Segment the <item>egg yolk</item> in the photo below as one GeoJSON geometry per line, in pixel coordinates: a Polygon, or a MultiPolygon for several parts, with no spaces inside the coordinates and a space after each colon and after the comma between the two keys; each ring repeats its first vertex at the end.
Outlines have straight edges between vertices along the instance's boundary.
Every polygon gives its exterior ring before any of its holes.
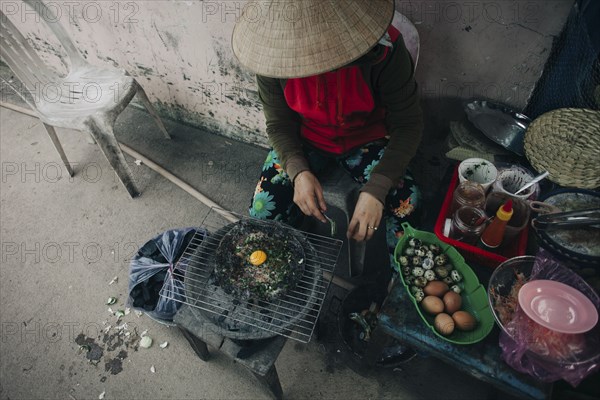
{"type": "Polygon", "coordinates": [[[253,252],[250,256],[249,261],[252,265],[257,266],[261,265],[265,262],[267,258],[267,254],[263,251],[262,250],[258,250],[253,252]]]}

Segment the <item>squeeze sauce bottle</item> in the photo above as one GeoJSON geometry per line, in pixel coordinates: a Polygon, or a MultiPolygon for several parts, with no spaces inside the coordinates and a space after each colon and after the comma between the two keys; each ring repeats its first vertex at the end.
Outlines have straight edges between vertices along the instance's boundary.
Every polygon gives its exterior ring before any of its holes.
{"type": "Polygon", "coordinates": [[[508,199],[498,210],[495,217],[490,224],[484,231],[479,241],[479,247],[480,247],[486,250],[492,250],[497,248],[501,245],[504,235],[506,226],[513,214],[512,200],[508,199]]]}

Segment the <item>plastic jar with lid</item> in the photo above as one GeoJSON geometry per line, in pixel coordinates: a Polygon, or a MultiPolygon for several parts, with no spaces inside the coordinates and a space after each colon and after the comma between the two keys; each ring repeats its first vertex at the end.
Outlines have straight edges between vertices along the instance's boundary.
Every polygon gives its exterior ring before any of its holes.
{"type": "Polygon", "coordinates": [[[480,184],[469,181],[461,182],[454,191],[451,209],[451,216],[462,206],[470,206],[484,210],[485,206],[486,197],[484,188],[480,184]]]}
{"type": "Polygon", "coordinates": [[[462,206],[453,214],[449,236],[454,239],[465,243],[475,245],[486,227],[487,216],[482,209],[469,206],[462,206]]]}

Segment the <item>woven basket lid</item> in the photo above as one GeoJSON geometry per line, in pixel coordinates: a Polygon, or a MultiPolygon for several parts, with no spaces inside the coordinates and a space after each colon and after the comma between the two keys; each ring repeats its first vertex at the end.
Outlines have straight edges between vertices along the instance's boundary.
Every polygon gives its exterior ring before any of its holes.
{"type": "Polygon", "coordinates": [[[275,1],[251,1],[244,6],[242,15],[234,27],[232,39],[233,52],[241,64],[257,74],[275,78],[299,78],[318,74],[339,68],[357,59],[368,52],[384,35],[394,16],[394,0],[277,0],[275,1]]]}
{"type": "Polygon", "coordinates": [[[592,189],[600,186],[600,112],[587,109],[564,108],[551,111],[535,119],[528,128],[524,141],[525,154],[532,166],[538,171],[549,171],[548,179],[560,185],[585,189],[592,189]]]}

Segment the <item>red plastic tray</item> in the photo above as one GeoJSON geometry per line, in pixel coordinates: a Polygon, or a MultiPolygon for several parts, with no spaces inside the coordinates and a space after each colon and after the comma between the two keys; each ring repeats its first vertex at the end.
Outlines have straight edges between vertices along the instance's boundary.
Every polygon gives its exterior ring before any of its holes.
{"type": "Polygon", "coordinates": [[[458,183],[458,164],[455,170],[443,203],[434,228],[434,232],[440,240],[453,246],[462,254],[465,259],[486,267],[496,268],[500,264],[510,258],[525,255],[528,237],[529,225],[524,228],[516,239],[509,245],[504,247],[497,253],[493,253],[465,243],[444,236],[443,232],[446,218],[451,218],[450,209],[454,191],[458,183]]]}

